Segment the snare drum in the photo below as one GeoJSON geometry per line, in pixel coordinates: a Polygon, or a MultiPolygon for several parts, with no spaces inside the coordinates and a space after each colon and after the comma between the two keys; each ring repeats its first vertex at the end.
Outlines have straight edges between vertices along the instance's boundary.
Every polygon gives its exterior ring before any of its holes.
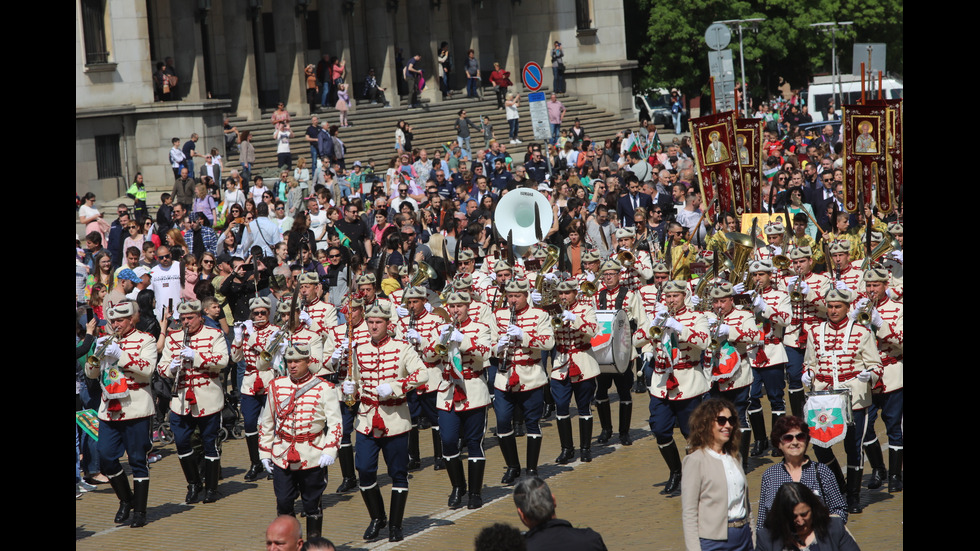
{"type": "Polygon", "coordinates": [[[596,315],[598,326],[598,333],[591,339],[592,350],[599,365],[601,373],[623,373],[628,369],[632,355],[632,335],[627,314],[624,310],[597,310],[596,315]]]}

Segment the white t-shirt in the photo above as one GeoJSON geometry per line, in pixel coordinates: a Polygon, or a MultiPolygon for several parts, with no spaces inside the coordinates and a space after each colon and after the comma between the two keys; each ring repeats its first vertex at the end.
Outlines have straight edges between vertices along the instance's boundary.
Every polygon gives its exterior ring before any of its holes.
{"type": "Polygon", "coordinates": [[[158,319],[162,315],[164,307],[168,305],[170,299],[173,299],[174,310],[181,300],[180,263],[175,261],[172,264],[169,269],[164,269],[162,265],[158,265],[151,269],[151,289],[155,292],[156,306],[154,312],[158,319]]]}
{"type": "MultiPolygon", "coordinates": [[[[230,193],[227,189],[224,193],[224,202],[226,211],[232,204],[238,204],[244,209],[246,198],[244,193],[240,189],[236,189],[230,193]]],[[[258,199],[261,200],[261,194],[258,199]]]]}
{"type": "Polygon", "coordinates": [[[79,208],[79,219],[88,218],[99,215],[99,211],[93,207],[89,206],[83,203],[79,208]]]}
{"type": "MultiPolygon", "coordinates": [[[[326,212],[321,208],[316,215],[310,215],[310,230],[312,230],[314,237],[319,238],[324,226],[327,224],[327,217],[326,212]]],[[[322,239],[317,239],[317,250],[326,249],[328,246],[328,240],[325,234],[322,239]]]]}
{"type": "Polygon", "coordinates": [[[506,120],[518,119],[519,117],[518,108],[514,105],[505,105],[506,120]]]}
{"type": "MultiPolygon", "coordinates": [[[[253,201],[256,205],[262,202],[262,194],[269,191],[269,189],[263,185],[262,187],[254,186],[251,189],[251,193],[253,201]]],[[[244,209],[244,202],[242,205],[244,209]]]]}
{"type": "Polygon", "coordinates": [[[283,130],[278,132],[278,137],[274,136],[277,140],[277,153],[290,153],[289,139],[291,132],[287,130],[283,130]]]}

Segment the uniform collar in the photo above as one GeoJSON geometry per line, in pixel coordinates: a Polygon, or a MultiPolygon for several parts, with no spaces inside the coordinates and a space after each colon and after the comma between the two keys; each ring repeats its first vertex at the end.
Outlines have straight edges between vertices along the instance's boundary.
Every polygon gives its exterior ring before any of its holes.
{"type": "Polygon", "coordinates": [[[377,348],[381,348],[391,340],[391,337],[386,335],[380,342],[376,343],[375,344],[373,338],[370,340],[371,344],[377,348]]]}
{"type": "Polygon", "coordinates": [[[290,381],[295,384],[300,385],[298,384],[303,384],[307,382],[314,377],[311,371],[307,371],[306,375],[305,375],[299,379],[295,379],[290,376],[290,381]]]}

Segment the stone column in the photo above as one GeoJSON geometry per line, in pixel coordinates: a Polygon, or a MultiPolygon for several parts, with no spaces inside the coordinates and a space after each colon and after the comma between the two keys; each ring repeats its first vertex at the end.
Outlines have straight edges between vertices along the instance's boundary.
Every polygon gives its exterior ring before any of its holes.
{"type": "Polygon", "coordinates": [[[371,2],[364,5],[364,23],[362,27],[369,33],[367,44],[369,65],[375,67],[380,86],[385,89],[385,95],[392,107],[400,107],[400,98],[397,91],[397,85],[396,74],[402,69],[396,66],[395,59],[395,51],[392,45],[395,36],[394,21],[394,14],[387,11],[385,2],[371,2]]]}
{"type": "Polygon", "coordinates": [[[173,30],[174,44],[174,51],[164,57],[173,55],[179,79],[178,90],[181,99],[191,101],[200,101],[207,98],[203,53],[201,39],[201,30],[196,2],[192,0],[171,0],[171,22],[173,30]]]}
{"type": "Polygon", "coordinates": [[[227,69],[229,90],[237,116],[255,119],[260,117],[258,97],[258,79],[255,60],[256,48],[253,39],[253,20],[249,18],[247,0],[224,0],[224,35],[226,55],[224,59],[227,69]]]}
{"type": "Polygon", "coordinates": [[[295,11],[290,4],[288,9],[277,9],[273,11],[274,27],[276,42],[276,58],[277,80],[279,96],[278,101],[286,102],[287,110],[294,111],[299,115],[309,115],[309,110],[305,100],[305,54],[303,20],[295,11]]]}

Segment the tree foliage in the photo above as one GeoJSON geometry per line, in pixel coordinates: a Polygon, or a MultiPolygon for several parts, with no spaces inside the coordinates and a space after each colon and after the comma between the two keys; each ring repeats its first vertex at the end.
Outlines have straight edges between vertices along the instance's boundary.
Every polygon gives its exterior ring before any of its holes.
{"type": "MultiPolygon", "coordinates": [[[[855,21],[853,26],[841,27],[836,40],[841,70],[850,73],[853,44],[857,42],[884,42],[887,46],[888,72],[901,75],[903,71],[903,3],[899,0],[818,0],[807,2],[784,0],[692,0],[677,3],[649,0],[627,0],[626,13],[639,15],[629,18],[628,47],[639,62],[641,74],[638,83],[641,88],[658,87],[678,87],[689,96],[708,92],[708,49],[704,41],[705,30],[715,21],[734,19],[765,18],[755,29],[742,27],[746,77],[751,93],[757,97],[773,93],[782,78],[796,88],[806,86],[814,74],[831,73],[831,35],[808,26],[814,23],[832,21],[855,21]],[[639,29],[645,19],[647,27],[639,29]]],[[[738,32],[732,29],[732,45],[736,80],[740,80],[738,32]]]]}

